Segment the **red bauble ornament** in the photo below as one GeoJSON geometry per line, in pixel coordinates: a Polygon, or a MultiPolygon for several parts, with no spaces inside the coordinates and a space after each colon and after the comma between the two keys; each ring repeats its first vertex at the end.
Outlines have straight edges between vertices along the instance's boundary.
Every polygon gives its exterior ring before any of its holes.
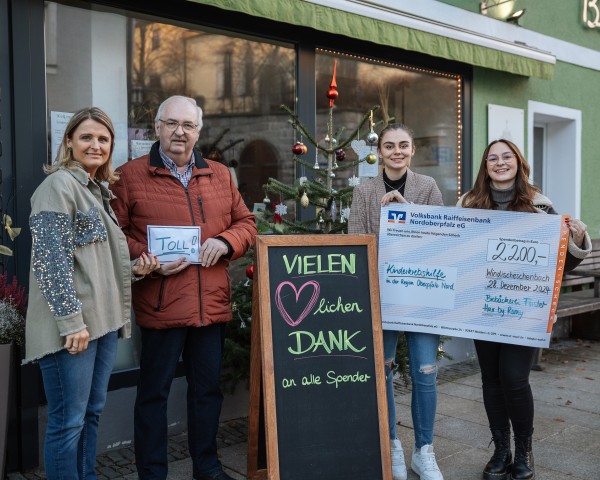
{"type": "Polygon", "coordinates": [[[337,88],[331,88],[327,93],[327,98],[333,101],[334,100],[338,98],[339,93],[337,90],[337,88]]]}
{"type": "Polygon", "coordinates": [[[251,266],[248,266],[245,273],[246,273],[246,275],[249,279],[253,279],[254,271],[254,265],[249,265],[251,266]]]}
{"type": "Polygon", "coordinates": [[[301,142],[297,142],[293,145],[292,150],[292,152],[296,155],[302,155],[306,154],[308,150],[306,145],[301,142]]]}
{"type": "Polygon", "coordinates": [[[335,151],[336,159],[338,161],[344,161],[346,157],[346,154],[344,150],[343,149],[339,149],[335,151]]]}

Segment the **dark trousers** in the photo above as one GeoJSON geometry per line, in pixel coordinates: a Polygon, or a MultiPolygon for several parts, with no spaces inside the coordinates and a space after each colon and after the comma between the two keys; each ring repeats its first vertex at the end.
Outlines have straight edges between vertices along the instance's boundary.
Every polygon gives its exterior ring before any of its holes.
{"type": "Polygon", "coordinates": [[[530,435],[533,431],[534,406],[532,393],[529,381],[530,370],[536,355],[536,348],[523,346],[476,340],[474,340],[482,377],[483,397],[490,428],[503,430],[510,428],[511,423],[515,434],[530,435]]]}
{"type": "Polygon", "coordinates": [[[194,475],[211,475],[223,470],[217,455],[216,438],[223,397],[219,384],[222,352],[224,343],[225,323],[203,327],[189,327],[158,330],[141,328],[141,350],[140,371],[134,413],[134,432],[136,463],[139,478],[145,480],[163,480],[167,478],[168,467],[167,454],[167,402],[172,382],[180,356],[184,364],[188,387],[187,396],[188,440],[194,475]]]}

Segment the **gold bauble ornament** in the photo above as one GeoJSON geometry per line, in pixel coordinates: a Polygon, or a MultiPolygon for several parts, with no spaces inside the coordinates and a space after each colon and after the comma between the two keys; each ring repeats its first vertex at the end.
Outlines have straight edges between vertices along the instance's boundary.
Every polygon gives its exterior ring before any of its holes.
{"type": "Polygon", "coordinates": [[[309,205],[309,199],[306,193],[307,192],[304,192],[301,198],[300,202],[302,207],[305,208],[309,205]]]}
{"type": "Polygon", "coordinates": [[[368,164],[375,164],[377,161],[377,155],[371,152],[366,156],[366,160],[368,164]]]}

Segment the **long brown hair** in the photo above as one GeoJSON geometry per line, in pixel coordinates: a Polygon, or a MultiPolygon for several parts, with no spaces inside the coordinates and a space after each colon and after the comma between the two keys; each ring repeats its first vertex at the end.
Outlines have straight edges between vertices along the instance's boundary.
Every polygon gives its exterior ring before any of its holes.
{"type": "Polygon", "coordinates": [[[96,107],[86,107],[74,113],[67,126],[60,145],[58,151],[55,164],[50,166],[44,166],[45,173],[49,174],[53,173],[63,166],[69,168],[79,164],[73,156],[72,149],[68,148],[67,142],[72,139],[73,133],[83,121],[90,119],[99,123],[106,127],[109,131],[111,136],[111,146],[108,161],[96,170],[95,179],[99,181],[115,182],[119,177],[114,171],[112,167],[112,157],[115,141],[115,129],[108,115],[100,109],[96,107]]]}
{"type": "Polygon", "coordinates": [[[518,166],[515,181],[515,196],[508,206],[507,210],[525,212],[536,212],[533,201],[536,193],[540,190],[529,182],[529,176],[530,170],[526,160],[517,146],[511,141],[504,139],[499,139],[491,142],[486,148],[483,154],[478,174],[473,189],[466,193],[462,202],[462,206],[466,208],[493,209],[495,205],[491,193],[490,184],[491,180],[487,170],[487,157],[492,146],[498,143],[502,143],[506,144],[516,157],[518,166]]]}

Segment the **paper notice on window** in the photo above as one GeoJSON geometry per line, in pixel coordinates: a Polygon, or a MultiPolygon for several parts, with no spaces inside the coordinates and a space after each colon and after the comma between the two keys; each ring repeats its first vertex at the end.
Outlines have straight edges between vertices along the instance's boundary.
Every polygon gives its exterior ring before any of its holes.
{"type": "Polygon", "coordinates": [[[131,140],[130,144],[131,148],[131,159],[135,159],[145,155],[149,154],[152,146],[155,142],[154,140],[131,140]]]}
{"type": "Polygon", "coordinates": [[[369,164],[366,160],[359,163],[359,177],[374,177],[378,176],[379,172],[379,166],[377,161],[373,164],[369,164]]]}
{"type": "Polygon", "coordinates": [[[365,160],[370,153],[377,157],[377,146],[369,144],[364,140],[353,140],[351,143],[351,147],[354,151],[361,162],[359,164],[358,173],[359,177],[375,177],[379,174],[378,161],[375,161],[372,165],[365,160]]]}

